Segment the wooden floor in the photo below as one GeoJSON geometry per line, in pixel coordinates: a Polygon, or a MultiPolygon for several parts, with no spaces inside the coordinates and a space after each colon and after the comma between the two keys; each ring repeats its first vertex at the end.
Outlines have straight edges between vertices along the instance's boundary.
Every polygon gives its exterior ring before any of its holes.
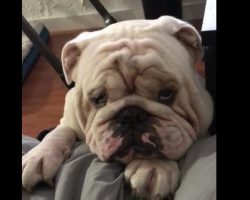
{"type": "MultiPolygon", "coordinates": [[[[62,115],[63,111],[64,100],[67,89],[57,74],[45,59],[45,58],[41,56],[26,81],[23,85],[22,92],[22,133],[34,137],[36,137],[42,130],[57,126],[62,115]]],[[[64,44],[71,39],[81,32],[83,30],[78,30],[80,31],[64,32],[51,34],[50,40],[48,45],[56,55],[60,58],[61,51],[64,44]]],[[[197,65],[197,69],[201,75],[204,75],[204,66],[202,62],[197,65]]],[[[200,29],[200,22],[193,22],[199,31],[200,29]]]]}
{"type": "MultiPolygon", "coordinates": [[[[41,56],[23,86],[22,91],[22,133],[31,136],[35,137],[43,130],[49,128],[54,127],[58,124],[63,112],[64,99],[67,89],[57,74],[49,64],[43,56],[41,56]]],[[[56,55],[60,58],[61,50],[64,44],[72,38],[76,36],[80,31],[75,31],[73,32],[64,32],[52,34],[48,45],[56,55]]]]}

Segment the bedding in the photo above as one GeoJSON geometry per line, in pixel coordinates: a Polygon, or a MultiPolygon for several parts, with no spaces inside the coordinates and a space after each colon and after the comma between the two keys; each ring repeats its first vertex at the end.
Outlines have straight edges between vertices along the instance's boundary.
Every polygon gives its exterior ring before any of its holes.
{"type": "MultiPolygon", "coordinates": [[[[42,183],[36,186],[32,193],[23,190],[22,195],[22,200],[100,200],[100,198],[104,200],[127,200],[132,199],[130,188],[124,183],[124,166],[117,162],[108,163],[100,161],[95,154],[91,153],[87,145],[81,142],[77,142],[74,147],[72,154],[68,160],[64,163],[57,176],[55,182],[55,188],[52,188],[42,183]]],[[[176,192],[174,200],[216,200],[216,135],[210,137],[198,140],[192,147],[184,158],[180,162],[181,174],[181,182],[179,188],[176,192]]],[[[24,154],[40,142],[33,138],[23,135],[22,140],[22,153],[24,154]]]]}

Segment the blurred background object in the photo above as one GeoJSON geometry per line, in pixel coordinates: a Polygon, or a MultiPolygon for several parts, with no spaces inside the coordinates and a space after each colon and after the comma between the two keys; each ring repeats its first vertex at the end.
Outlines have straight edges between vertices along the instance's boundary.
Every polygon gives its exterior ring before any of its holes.
{"type": "Polygon", "coordinates": [[[155,1],[149,0],[142,0],[143,10],[144,8],[144,14],[146,19],[155,19],[163,15],[170,15],[180,19],[182,19],[182,1],[180,0],[153,0],[155,1]]]}
{"type": "MultiPolygon", "coordinates": [[[[100,28],[105,26],[102,18],[92,4],[90,0],[35,0],[22,0],[22,13],[28,21],[37,22],[45,25],[50,32],[79,30],[96,28],[100,28]]],[[[183,19],[188,21],[201,20],[203,17],[206,0],[114,0],[98,0],[114,18],[118,21],[133,19],[153,18],[157,15],[164,14],[169,14],[183,19]]]]}

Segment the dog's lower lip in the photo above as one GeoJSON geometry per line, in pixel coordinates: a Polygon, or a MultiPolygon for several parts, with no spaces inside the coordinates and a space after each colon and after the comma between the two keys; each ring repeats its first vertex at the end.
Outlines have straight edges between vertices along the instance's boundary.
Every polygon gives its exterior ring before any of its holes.
{"type": "Polygon", "coordinates": [[[149,151],[144,147],[138,145],[134,145],[130,147],[132,149],[136,151],[137,152],[139,152],[144,153],[149,151]]]}

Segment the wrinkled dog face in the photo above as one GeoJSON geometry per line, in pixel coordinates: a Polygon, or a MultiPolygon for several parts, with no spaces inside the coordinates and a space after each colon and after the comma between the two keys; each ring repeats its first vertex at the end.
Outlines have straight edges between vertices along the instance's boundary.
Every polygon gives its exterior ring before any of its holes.
{"type": "Polygon", "coordinates": [[[177,159],[183,156],[193,142],[206,131],[211,121],[212,115],[212,104],[209,96],[197,79],[194,69],[194,63],[199,56],[200,46],[200,38],[192,26],[174,18],[165,16],[151,21],[142,20],[122,22],[112,25],[100,31],[83,33],[65,45],[62,55],[64,70],[68,82],[75,81],[76,99],[76,113],[80,119],[79,123],[86,137],[86,141],[90,148],[94,152],[103,160],[119,160],[126,163],[135,158],[146,157],[164,157],[172,159],[177,159]]]}

